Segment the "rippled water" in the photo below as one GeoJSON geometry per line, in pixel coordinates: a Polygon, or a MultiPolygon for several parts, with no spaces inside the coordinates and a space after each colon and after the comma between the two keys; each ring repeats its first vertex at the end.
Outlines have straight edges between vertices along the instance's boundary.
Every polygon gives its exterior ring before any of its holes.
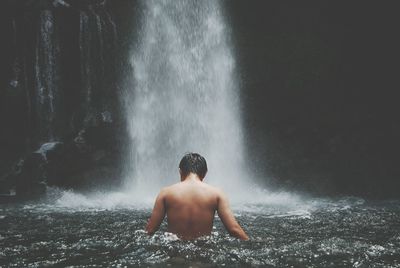
{"type": "Polygon", "coordinates": [[[299,203],[285,204],[273,203],[238,205],[233,207],[238,219],[251,237],[250,241],[242,242],[228,236],[217,217],[215,227],[211,236],[192,241],[180,241],[176,236],[164,232],[165,222],[157,234],[152,237],[145,235],[143,228],[150,214],[150,206],[124,206],[105,209],[87,204],[68,206],[60,202],[8,205],[0,205],[0,267],[46,267],[50,266],[99,267],[149,266],[164,267],[212,267],[216,266],[239,267],[247,266],[282,267],[400,267],[400,201],[370,202],[353,198],[346,198],[338,200],[303,200],[299,203]]]}

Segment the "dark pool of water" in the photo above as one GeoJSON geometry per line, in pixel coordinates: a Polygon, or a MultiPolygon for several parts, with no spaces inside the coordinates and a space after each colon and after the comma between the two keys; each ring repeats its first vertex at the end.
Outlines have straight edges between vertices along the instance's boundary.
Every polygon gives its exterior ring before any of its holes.
{"type": "Polygon", "coordinates": [[[243,242],[229,237],[217,218],[212,236],[189,242],[181,241],[173,235],[163,232],[165,225],[162,226],[162,230],[152,237],[145,235],[143,228],[151,211],[146,208],[115,208],[111,209],[62,207],[44,203],[32,204],[0,205],[0,267],[63,267],[67,266],[82,267],[130,267],[134,266],[179,267],[212,267],[216,266],[237,267],[255,266],[266,267],[400,267],[400,201],[372,202],[351,198],[338,200],[311,200],[306,207],[290,207],[276,204],[255,204],[234,207],[235,215],[251,237],[250,241],[243,242]]]}

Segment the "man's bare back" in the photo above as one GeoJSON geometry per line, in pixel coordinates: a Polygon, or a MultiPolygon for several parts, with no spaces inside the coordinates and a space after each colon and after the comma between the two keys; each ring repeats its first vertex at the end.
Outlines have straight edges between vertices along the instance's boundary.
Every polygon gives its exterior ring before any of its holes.
{"type": "Polygon", "coordinates": [[[168,231],[177,235],[183,239],[194,239],[198,237],[211,234],[215,212],[217,212],[219,217],[230,234],[243,240],[247,240],[249,238],[235,219],[225,195],[222,191],[203,182],[201,177],[197,174],[193,173],[185,174],[181,174],[181,182],[162,189],[157,197],[151,217],[147,225],[146,230],[149,234],[153,234],[159,227],[165,216],[167,214],[168,231]]]}

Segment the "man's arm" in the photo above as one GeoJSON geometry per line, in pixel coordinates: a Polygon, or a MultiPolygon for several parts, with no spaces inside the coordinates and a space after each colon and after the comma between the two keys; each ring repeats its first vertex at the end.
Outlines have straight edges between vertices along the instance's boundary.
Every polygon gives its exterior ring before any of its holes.
{"type": "Polygon", "coordinates": [[[150,235],[157,231],[165,216],[166,211],[165,206],[165,190],[162,190],[157,197],[155,203],[152,213],[152,214],[147,224],[146,229],[147,233],[150,235]]]}
{"type": "Polygon", "coordinates": [[[249,240],[249,237],[247,235],[238,223],[235,218],[230,208],[228,200],[224,193],[220,192],[218,199],[217,213],[225,227],[229,233],[229,234],[242,240],[249,240]]]}

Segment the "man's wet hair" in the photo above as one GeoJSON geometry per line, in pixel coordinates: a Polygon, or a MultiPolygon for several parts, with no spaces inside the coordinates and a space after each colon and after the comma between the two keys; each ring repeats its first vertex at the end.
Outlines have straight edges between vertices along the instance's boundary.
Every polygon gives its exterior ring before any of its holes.
{"type": "Polygon", "coordinates": [[[196,174],[202,179],[204,178],[208,170],[206,161],[204,157],[197,153],[188,153],[184,155],[179,164],[179,167],[183,176],[185,177],[191,173],[191,172],[196,174]]]}

